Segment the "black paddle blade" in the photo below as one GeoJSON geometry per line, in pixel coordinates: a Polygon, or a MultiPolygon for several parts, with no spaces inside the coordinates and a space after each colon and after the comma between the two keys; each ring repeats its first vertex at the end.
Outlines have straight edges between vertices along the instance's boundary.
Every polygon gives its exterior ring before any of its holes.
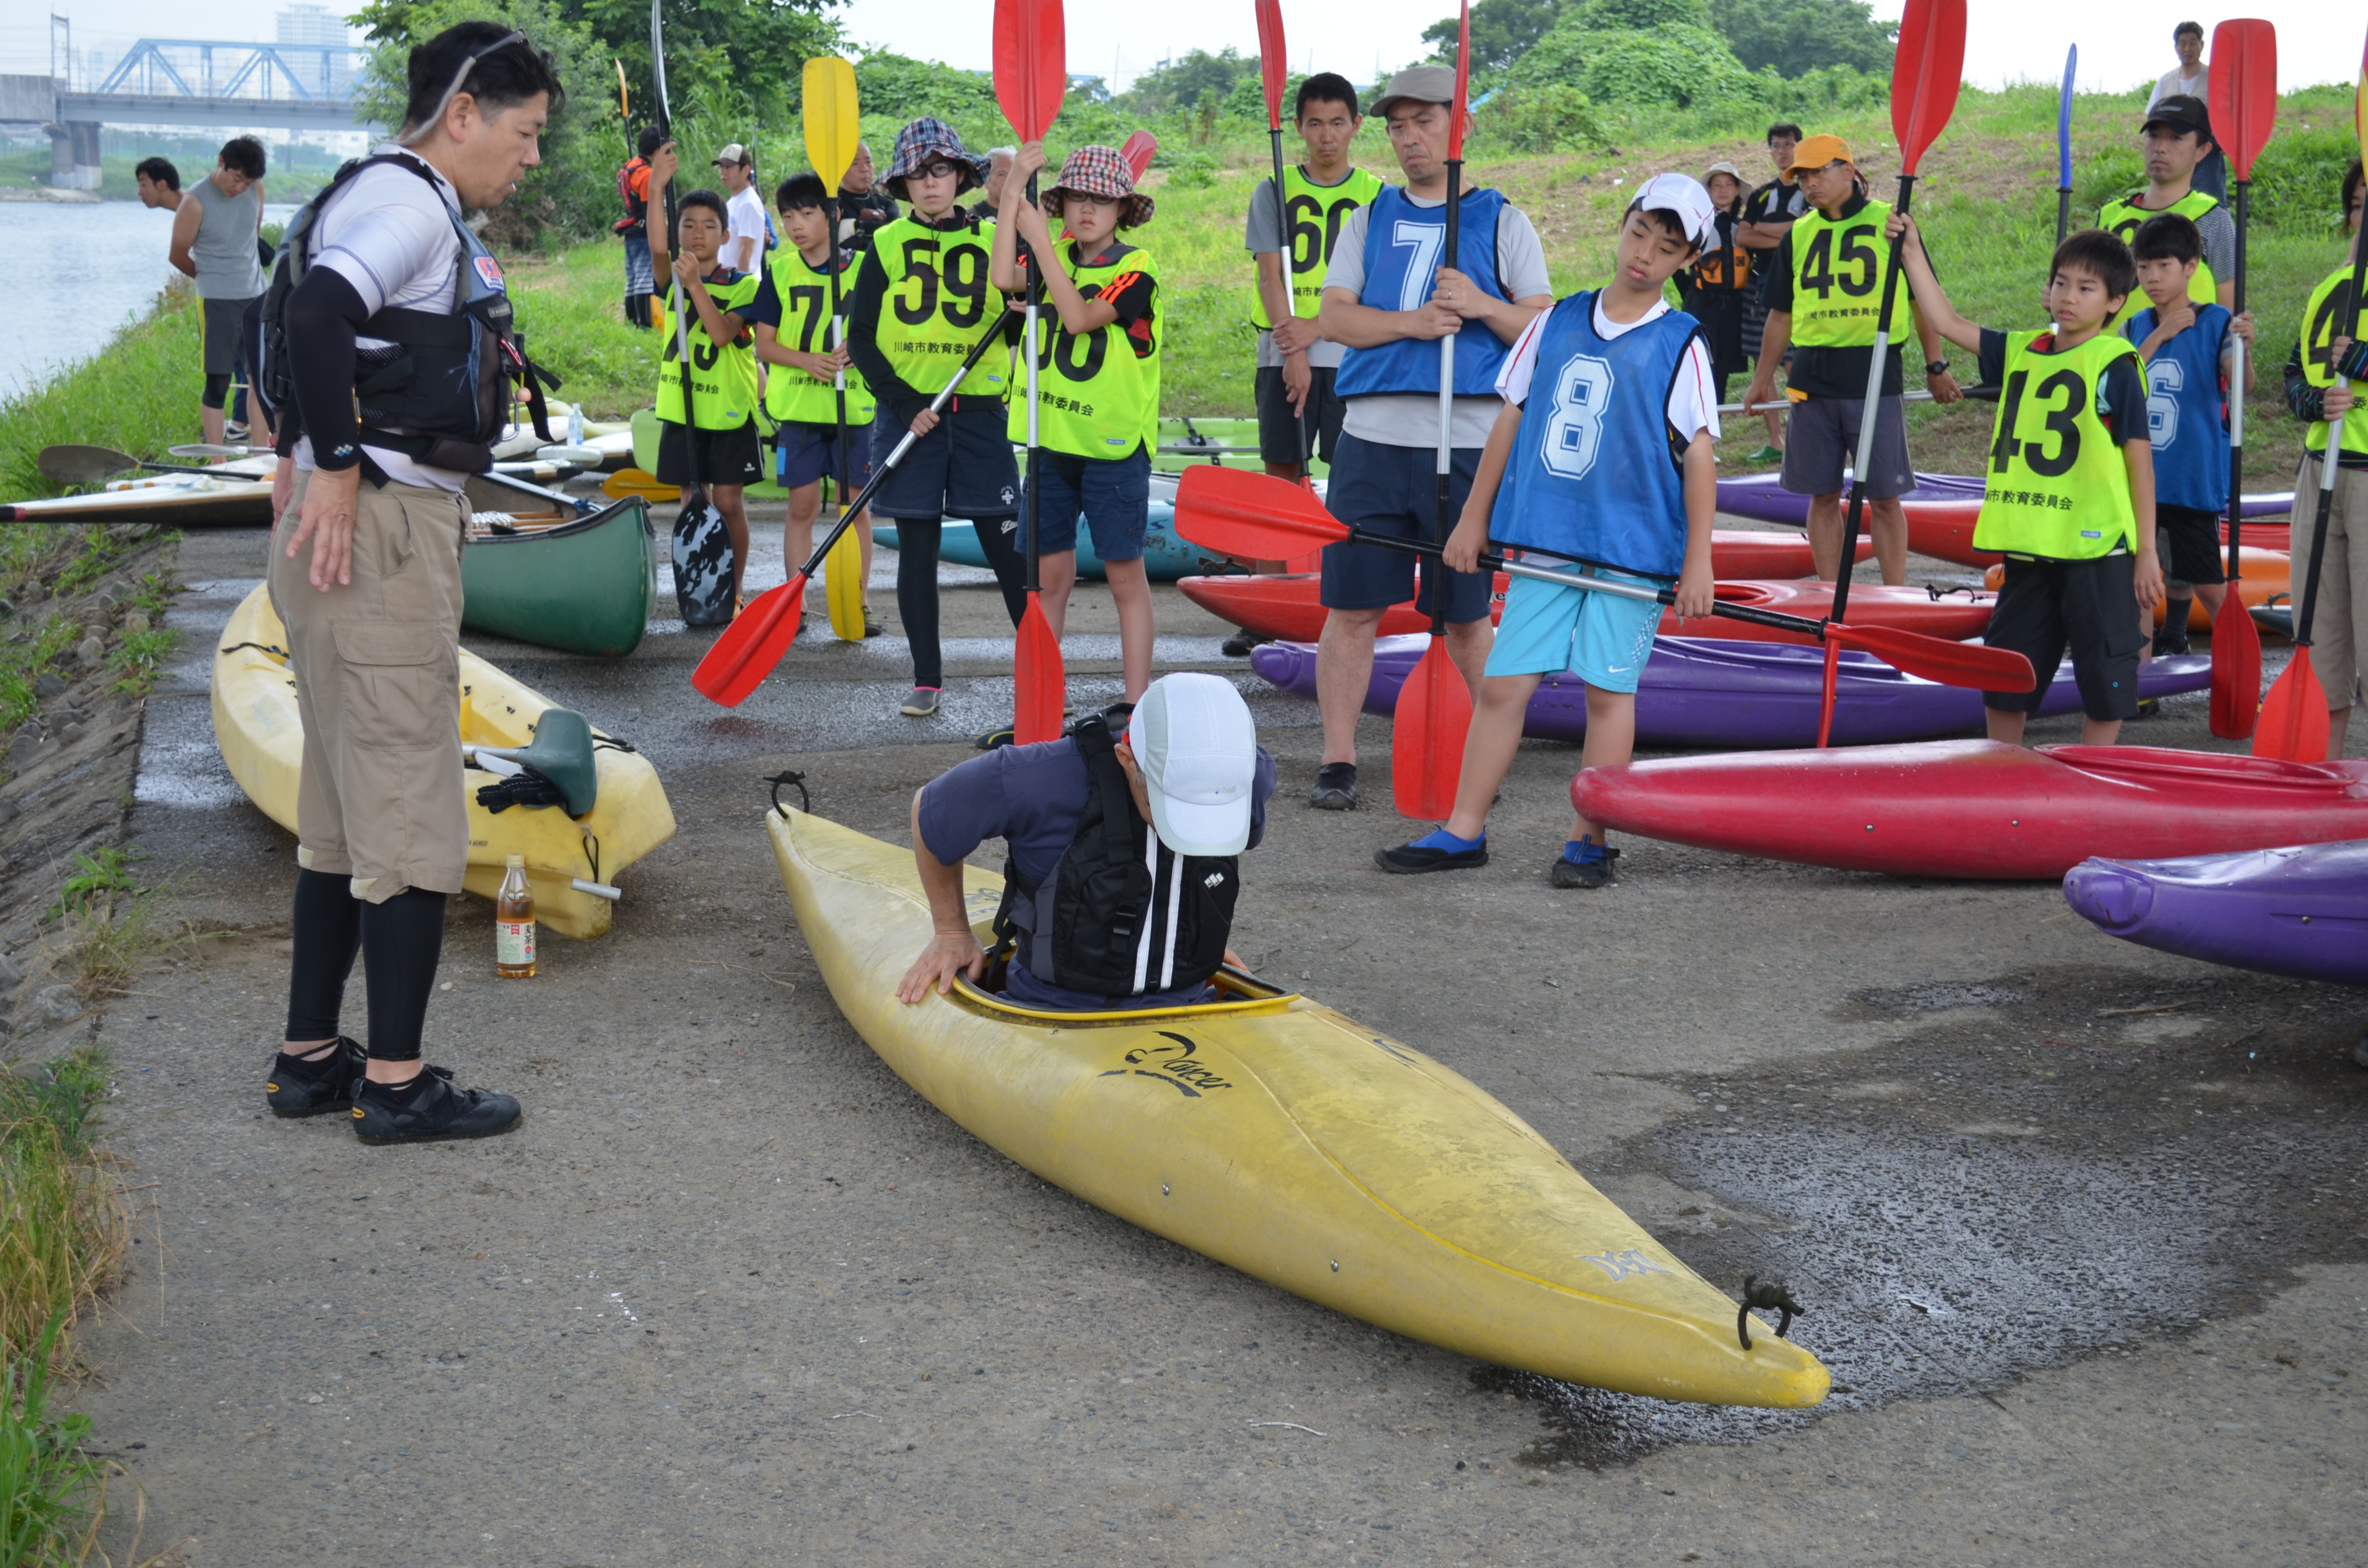
{"type": "Polygon", "coordinates": [[[732,583],[734,554],[724,518],[700,484],[685,485],[681,506],[672,531],[672,552],[677,603],[687,627],[709,627],[730,622],[734,612],[732,583]]]}

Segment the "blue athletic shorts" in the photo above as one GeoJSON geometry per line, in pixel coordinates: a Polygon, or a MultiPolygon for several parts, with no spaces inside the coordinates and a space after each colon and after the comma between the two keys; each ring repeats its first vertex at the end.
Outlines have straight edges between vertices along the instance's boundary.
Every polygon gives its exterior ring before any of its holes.
{"type": "MultiPolygon", "coordinates": [[[[1518,576],[1511,579],[1506,608],[1484,671],[1488,676],[1574,673],[1589,686],[1610,692],[1634,694],[1652,650],[1664,606],[1518,576]]],[[[1673,585],[1672,580],[1632,575],[1603,568],[1573,566],[1582,574],[1634,583],[1657,590],[1673,585]]]]}
{"type": "Polygon", "coordinates": [[[851,476],[840,472],[837,425],[791,421],[780,424],[774,437],[777,482],[785,489],[796,490],[827,477],[836,478],[849,497],[871,479],[871,433],[869,425],[855,425],[847,430],[847,448],[852,469],[851,476]]]}
{"type": "MultiPolygon", "coordinates": [[[[998,398],[961,399],[928,435],[918,439],[902,462],[884,478],[869,509],[883,520],[935,521],[949,517],[984,521],[1009,517],[1018,511],[1019,482],[1006,428],[1009,413],[998,398]]],[[[872,464],[883,466],[910,426],[896,419],[882,401],[871,431],[872,464]]]]}
{"type": "MultiPolygon", "coordinates": [[[[1040,449],[1038,456],[1040,494],[1035,510],[1041,535],[1040,554],[1075,551],[1080,515],[1088,526],[1097,555],[1105,562],[1136,561],[1144,555],[1151,465],[1149,448],[1139,445],[1133,456],[1118,459],[1093,459],[1040,449]]],[[[1027,550],[1024,484],[1019,550],[1027,550]]]]}
{"type": "MultiPolygon", "coordinates": [[[[1374,533],[1438,541],[1435,448],[1395,448],[1343,433],[1332,460],[1325,505],[1335,518],[1374,533]]],[[[1429,615],[1433,574],[1443,572],[1449,581],[1445,620],[1457,625],[1487,619],[1493,574],[1447,572],[1431,561],[1421,561],[1421,591],[1416,592],[1417,556],[1378,546],[1334,543],[1323,550],[1320,602],[1328,608],[1382,609],[1414,597],[1417,611],[1429,615]]],[[[1458,449],[1451,453],[1449,529],[1455,525],[1476,470],[1480,448],[1458,449]]]]}

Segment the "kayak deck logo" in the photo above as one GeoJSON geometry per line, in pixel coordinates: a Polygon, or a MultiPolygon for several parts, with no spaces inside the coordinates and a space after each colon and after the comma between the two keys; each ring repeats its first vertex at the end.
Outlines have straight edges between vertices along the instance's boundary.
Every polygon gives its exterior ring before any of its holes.
{"type": "Polygon", "coordinates": [[[1121,1065],[1097,1074],[1102,1078],[1133,1075],[1167,1084],[1190,1099],[1234,1086],[1202,1063],[1197,1057],[1197,1043],[1185,1034],[1162,1029],[1156,1033],[1165,1043],[1138,1047],[1124,1053],[1121,1065]]]}

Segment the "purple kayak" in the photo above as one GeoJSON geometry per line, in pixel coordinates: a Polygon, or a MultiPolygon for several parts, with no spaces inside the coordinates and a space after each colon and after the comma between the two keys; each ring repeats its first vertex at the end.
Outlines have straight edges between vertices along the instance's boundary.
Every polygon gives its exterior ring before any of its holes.
{"type": "MultiPolygon", "coordinates": [[[[1822,686],[1822,650],[1809,646],[1662,636],[1657,640],[1642,678],[1637,707],[1637,741],[1647,745],[1729,749],[1815,745],[1822,686]]],[[[1977,733],[1984,728],[1981,694],[1909,676],[1867,653],[1847,650],[1840,656],[1833,737],[1838,744],[1873,744],[1977,733]]],[[[1575,675],[1546,676],[1529,704],[1523,733],[1532,738],[1579,740],[1586,730],[1585,686],[1575,675]]],[[[1380,637],[1364,710],[1377,714],[1393,712],[1398,691],[1424,651],[1428,634],[1380,637]]],[[[1281,690],[1307,698],[1315,694],[1315,648],[1307,643],[1272,642],[1252,650],[1253,670],[1281,690]]],[[[2157,697],[2206,689],[2211,679],[2208,653],[2157,657],[2141,669],[2141,695],[2157,697]]],[[[2067,661],[2050,687],[2040,711],[2043,716],[2078,710],[2079,696],[2067,661]]]]}
{"type": "MultiPolygon", "coordinates": [[[[1717,511],[1730,515],[1795,527],[1805,527],[1811,497],[1783,490],[1777,473],[1717,480],[1717,511]]],[[[1918,502],[1965,503],[1980,501],[1985,482],[1979,477],[1917,472],[1917,486],[1899,498],[1911,508],[1918,502]]],[[[2292,492],[2248,494],[2245,499],[2242,515],[2247,518],[2286,515],[2292,508],[2292,492]]]]}
{"type": "Polygon", "coordinates": [[[2297,978],[2368,987],[2368,839],[2153,861],[2089,858],[2066,874],[2063,893],[2072,909],[2108,934],[2152,949],[2225,965],[2297,978]]]}

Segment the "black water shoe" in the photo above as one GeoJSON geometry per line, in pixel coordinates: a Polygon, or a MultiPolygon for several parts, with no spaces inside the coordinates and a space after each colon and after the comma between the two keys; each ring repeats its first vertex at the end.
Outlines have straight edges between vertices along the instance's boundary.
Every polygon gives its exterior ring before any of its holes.
{"type": "Polygon", "coordinates": [[[518,1099],[505,1094],[454,1087],[450,1070],[427,1065],[408,1084],[389,1086],[364,1079],[353,1101],[353,1129],[366,1142],[393,1143],[480,1138],[506,1132],[521,1122],[522,1111],[518,1099]]]}
{"type": "Polygon", "coordinates": [[[339,1036],[329,1055],[312,1062],[281,1051],[276,1059],[266,1085],[267,1108],[276,1116],[293,1119],[348,1108],[352,1104],[357,1083],[362,1076],[367,1057],[363,1048],[350,1038],[339,1036]]]}
{"type": "Polygon", "coordinates": [[[1555,888],[1600,889],[1615,879],[1613,863],[1622,852],[1616,846],[1604,849],[1602,858],[1585,861],[1573,861],[1565,856],[1557,856],[1550,870],[1549,881],[1555,888]]]}
{"type": "Polygon", "coordinates": [[[1355,810],[1358,806],[1357,768],[1355,764],[1331,763],[1321,766],[1308,798],[1309,804],[1317,809],[1338,811],[1355,810]]]}
{"type": "Polygon", "coordinates": [[[1468,848],[1460,850],[1427,846],[1417,841],[1376,852],[1375,862],[1383,870],[1395,874],[1413,874],[1481,868],[1488,863],[1488,850],[1485,839],[1468,848]]]}

